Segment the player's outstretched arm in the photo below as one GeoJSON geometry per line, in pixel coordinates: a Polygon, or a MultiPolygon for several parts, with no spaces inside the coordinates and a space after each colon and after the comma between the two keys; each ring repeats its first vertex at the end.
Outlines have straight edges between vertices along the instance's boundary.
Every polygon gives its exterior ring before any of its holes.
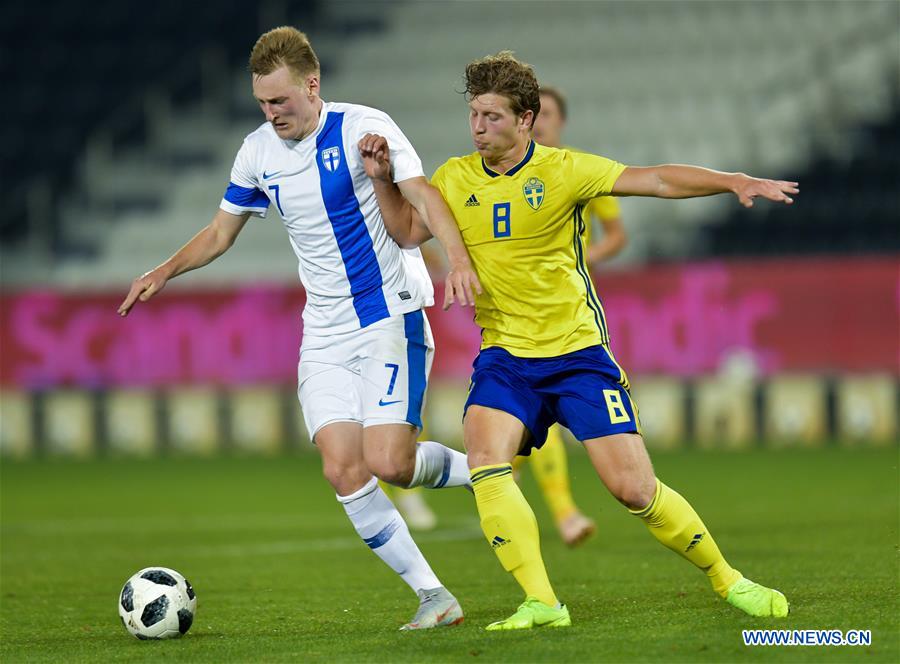
{"type": "Polygon", "coordinates": [[[741,173],[726,173],[695,166],[669,164],[651,167],[628,167],[618,178],[611,193],[618,196],[644,196],[664,198],[691,198],[731,192],[736,195],[743,206],[752,207],[754,198],[760,197],[790,205],[793,201],[790,195],[799,193],[798,183],[757,178],[741,173]]]}
{"type": "Polygon", "coordinates": [[[118,309],[118,313],[124,318],[138,300],[144,302],[163,289],[168,280],[183,273],[206,265],[230,248],[249,217],[249,213],[238,216],[219,209],[210,224],[203,229],[164,263],[134,280],[128,294],[118,309]]]}

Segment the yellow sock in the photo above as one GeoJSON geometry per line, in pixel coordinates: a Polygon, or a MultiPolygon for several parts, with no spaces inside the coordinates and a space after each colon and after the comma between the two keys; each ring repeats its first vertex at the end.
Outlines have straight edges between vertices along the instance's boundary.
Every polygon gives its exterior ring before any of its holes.
{"type": "Polygon", "coordinates": [[[648,506],[642,510],[630,510],[643,520],[654,537],[664,545],[688,560],[707,574],[714,590],[722,597],[726,597],[728,588],[742,576],[739,572],[730,567],[703,522],[687,501],[679,494],[658,480],[654,498],[648,506]]]}
{"type": "Polygon", "coordinates": [[[537,522],[533,512],[512,477],[511,463],[483,466],[473,469],[471,475],[475,497],[483,531],[485,535],[505,570],[511,572],[527,596],[534,597],[551,606],[556,606],[558,601],[549,581],[541,556],[537,522]]]}
{"type": "Polygon", "coordinates": [[[558,426],[554,426],[549,430],[546,442],[539,450],[533,450],[530,456],[531,462],[531,467],[546,502],[556,522],[562,521],[577,511],[571,492],[567,464],[567,458],[564,443],[558,426]]]}

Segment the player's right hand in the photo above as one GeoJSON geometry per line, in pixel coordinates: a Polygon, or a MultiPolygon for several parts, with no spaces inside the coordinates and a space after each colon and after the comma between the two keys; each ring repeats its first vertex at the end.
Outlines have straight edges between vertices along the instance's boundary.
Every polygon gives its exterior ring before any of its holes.
{"type": "Polygon", "coordinates": [[[168,279],[161,268],[156,268],[133,280],[130,290],[128,294],[118,309],[119,316],[126,317],[134,304],[139,300],[144,302],[163,289],[168,279]]]}
{"type": "Polygon", "coordinates": [[[451,261],[450,270],[446,278],[443,309],[448,310],[453,303],[458,302],[460,306],[475,305],[476,299],[475,294],[481,295],[483,290],[477,275],[467,256],[464,260],[451,261]]]}
{"type": "Polygon", "coordinates": [[[366,173],[369,178],[392,182],[389,146],[385,138],[376,134],[368,133],[358,142],[358,147],[363,160],[363,165],[366,173]]]}

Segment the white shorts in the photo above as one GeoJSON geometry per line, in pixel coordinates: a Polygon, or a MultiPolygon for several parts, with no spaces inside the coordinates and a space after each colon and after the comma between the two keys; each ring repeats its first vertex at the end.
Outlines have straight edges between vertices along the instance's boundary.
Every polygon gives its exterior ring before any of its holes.
{"type": "Polygon", "coordinates": [[[332,422],[345,421],[360,423],[364,427],[381,424],[409,423],[421,429],[421,418],[427,382],[433,359],[434,345],[430,326],[423,310],[391,317],[359,330],[326,336],[304,336],[301,346],[298,373],[298,394],[306,425],[312,440],[322,427],[332,422]]]}

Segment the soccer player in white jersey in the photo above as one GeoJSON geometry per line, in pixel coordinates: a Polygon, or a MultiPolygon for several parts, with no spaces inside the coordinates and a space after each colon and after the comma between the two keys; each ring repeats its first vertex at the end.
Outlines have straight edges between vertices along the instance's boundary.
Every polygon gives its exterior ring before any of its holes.
{"type": "Polygon", "coordinates": [[[253,92],[267,121],[246,138],[235,159],[229,185],[212,222],[163,264],[136,279],[118,312],[125,316],[137,300],[145,301],[160,291],[169,279],[210,262],[230,247],[250,216],[264,217],[270,205],[278,209],[299,263],[299,275],[307,293],[298,377],[298,392],[306,425],[323,458],[323,471],[359,535],[419,595],[419,610],[401,629],[420,629],[460,623],[464,616],[456,599],[444,588],[413,541],[401,516],[379,486],[376,477],[397,486],[435,488],[470,485],[465,455],[433,441],[416,444],[425,389],[434,349],[430,329],[422,308],[433,305],[433,289],[418,249],[402,249],[387,234],[371,183],[364,170],[356,143],[371,132],[389,137],[394,180],[445,248],[452,270],[447,280],[444,306],[472,303],[481,288],[452,215],[438,192],[428,184],[414,148],[386,113],[363,106],[321,100],[319,62],[305,35],[292,27],[280,27],[261,35],[250,55],[253,92]]]}

